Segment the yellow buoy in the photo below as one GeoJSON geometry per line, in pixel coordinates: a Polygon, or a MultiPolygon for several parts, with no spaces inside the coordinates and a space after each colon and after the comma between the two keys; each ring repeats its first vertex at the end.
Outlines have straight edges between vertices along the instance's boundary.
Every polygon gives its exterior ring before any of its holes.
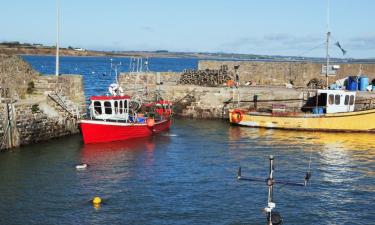
{"type": "Polygon", "coordinates": [[[92,201],[93,203],[93,204],[97,205],[101,204],[102,200],[100,197],[94,197],[92,201]]]}

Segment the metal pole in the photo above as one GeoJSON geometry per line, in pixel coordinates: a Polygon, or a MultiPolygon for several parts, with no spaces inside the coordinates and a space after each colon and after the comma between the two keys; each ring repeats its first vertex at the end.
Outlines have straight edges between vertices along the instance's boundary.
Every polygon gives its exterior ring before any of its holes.
{"type": "Polygon", "coordinates": [[[330,30],[330,0],[327,0],[327,33],[326,50],[326,61],[327,59],[326,66],[326,89],[328,89],[329,79],[328,77],[329,73],[329,67],[330,59],[329,52],[329,48],[330,30]]]}
{"type": "MultiPolygon", "coordinates": [[[[269,173],[268,184],[269,188],[268,193],[268,206],[269,204],[269,203],[273,202],[273,170],[274,172],[273,164],[274,158],[272,154],[269,158],[269,173]]],[[[272,225],[272,208],[269,213],[269,225],[272,225]]]]}
{"type": "Polygon", "coordinates": [[[58,76],[59,76],[59,38],[60,22],[60,1],[58,0],[56,0],[57,19],[57,31],[56,48],[56,66],[55,75],[58,76]]]}
{"type": "Polygon", "coordinates": [[[328,30],[327,34],[326,49],[326,60],[327,58],[326,66],[326,89],[328,89],[329,81],[329,77],[328,79],[329,73],[329,65],[330,61],[329,50],[329,45],[330,33],[328,30]]]}

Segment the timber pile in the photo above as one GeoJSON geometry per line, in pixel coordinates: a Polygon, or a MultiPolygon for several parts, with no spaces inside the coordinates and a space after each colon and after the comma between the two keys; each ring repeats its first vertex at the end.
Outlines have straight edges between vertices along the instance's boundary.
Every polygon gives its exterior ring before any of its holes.
{"type": "Polygon", "coordinates": [[[228,67],[227,65],[221,65],[220,69],[218,70],[212,70],[208,69],[204,70],[184,70],[182,74],[178,83],[182,85],[194,85],[210,87],[215,87],[220,86],[224,84],[229,80],[234,80],[233,78],[233,74],[229,72],[228,67]]]}

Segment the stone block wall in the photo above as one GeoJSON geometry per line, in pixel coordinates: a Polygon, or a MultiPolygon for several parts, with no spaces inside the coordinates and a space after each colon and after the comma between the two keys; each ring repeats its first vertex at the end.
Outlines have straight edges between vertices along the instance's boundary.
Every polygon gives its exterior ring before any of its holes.
{"type": "MultiPolygon", "coordinates": [[[[258,85],[283,85],[286,83],[292,83],[297,86],[306,87],[307,84],[311,79],[316,78],[321,79],[325,81],[325,76],[321,74],[322,63],[302,62],[270,62],[248,61],[219,61],[203,60],[199,62],[198,69],[219,69],[221,65],[228,65],[231,72],[234,72],[234,65],[240,65],[239,72],[241,84],[248,81],[254,82],[258,85]]],[[[337,76],[328,78],[330,82],[334,82],[336,80],[347,77],[349,75],[358,75],[362,70],[362,74],[368,76],[370,80],[375,79],[375,64],[337,64],[341,67],[337,72],[337,76]]]]}
{"type": "Polygon", "coordinates": [[[11,104],[12,109],[11,132],[11,137],[7,136],[6,145],[0,146],[0,149],[10,148],[63,136],[66,135],[79,132],[78,125],[78,119],[76,118],[59,105],[48,96],[49,92],[56,91],[65,99],[67,104],[71,105],[75,108],[75,104],[79,107],[81,114],[86,112],[84,89],[82,77],[77,75],[47,76],[42,76],[31,68],[32,67],[17,56],[8,56],[0,55],[0,128],[0,140],[2,143],[8,121],[7,103],[11,104]]]}
{"type": "Polygon", "coordinates": [[[14,122],[15,126],[13,130],[15,138],[15,142],[19,145],[23,145],[38,142],[71,134],[79,132],[77,125],[77,121],[73,118],[69,116],[67,116],[65,112],[59,111],[53,112],[56,114],[51,116],[50,108],[48,113],[42,110],[46,109],[40,105],[46,103],[41,102],[39,103],[28,104],[23,103],[15,104],[14,107],[14,116],[15,120],[14,122]]]}
{"type": "MultiPolygon", "coordinates": [[[[176,82],[163,82],[170,76],[179,77],[179,73],[169,73],[168,76],[161,76],[161,81],[164,85],[155,85],[153,78],[157,75],[154,73],[140,75],[138,79],[140,86],[146,85],[145,79],[148,81],[148,92],[151,93],[158,89],[163,99],[174,101],[174,111],[177,116],[195,118],[213,119],[228,118],[228,110],[234,108],[247,108],[249,109],[254,107],[254,96],[258,96],[257,108],[270,109],[273,104],[287,104],[289,111],[299,111],[304,104],[307,96],[303,96],[306,90],[300,89],[288,89],[284,87],[269,86],[265,87],[259,86],[245,86],[237,88],[223,87],[203,87],[191,85],[177,85],[176,82]]],[[[127,74],[122,74],[119,78],[122,87],[133,87],[134,83],[134,79],[126,78],[127,74]]],[[[375,93],[366,92],[362,93],[358,92],[358,99],[364,99],[375,98],[375,93]]],[[[316,93],[312,89],[311,93],[316,93]]],[[[361,108],[363,106],[357,105],[361,108]]]]}
{"type": "MultiPolygon", "coordinates": [[[[156,87],[157,79],[157,72],[147,72],[145,73],[121,73],[118,78],[120,86],[125,90],[133,89],[136,87],[142,87],[147,88],[153,91],[156,87]]],[[[164,84],[176,84],[180,77],[181,73],[175,72],[159,72],[160,76],[160,82],[164,84]]]]}
{"type": "Polygon", "coordinates": [[[54,76],[40,76],[33,80],[35,85],[35,94],[45,94],[46,92],[59,91],[71,101],[75,103],[79,106],[81,114],[86,112],[86,105],[84,91],[83,80],[82,76],[78,75],[62,75],[58,77],[54,76]]]}
{"type": "Polygon", "coordinates": [[[272,104],[277,104],[279,100],[289,99],[288,103],[289,107],[300,108],[303,102],[303,96],[302,92],[293,89],[275,88],[269,88],[243,87],[239,88],[219,87],[203,87],[180,85],[168,85],[160,87],[162,95],[165,99],[172,100],[175,104],[175,113],[179,116],[183,117],[209,119],[224,119],[228,118],[228,111],[235,107],[246,108],[250,108],[254,107],[253,99],[256,94],[258,97],[257,108],[268,108],[272,106],[272,104]]]}
{"type": "MultiPolygon", "coordinates": [[[[301,107],[302,103],[302,93],[293,89],[277,88],[247,87],[236,88],[222,87],[204,87],[189,85],[177,85],[176,82],[180,77],[180,73],[161,73],[161,79],[162,85],[156,85],[156,73],[148,73],[146,74],[120,74],[119,79],[120,85],[124,88],[129,90],[126,94],[133,96],[134,85],[141,87],[146,87],[149,94],[150,100],[154,97],[153,93],[158,89],[163,99],[174,101],[174,111],[177,116],[195,118],[216,119],[223,118],[227,118],[229,109],[233,107],[251,107],[254,95],[259,95],[258,100],[295,99],[289,103],[294,107],[301,107]],[[249,101],[247,102],[233,105],[238,101],[249,101]],[[229,101],[229,103],[224,103],[229,101]]],[[[263,103],[259,102],[257,107],[270,107],[272,102],[263,103]]],[[[149,97],[143,94],[142,98],[149,97]]]]}

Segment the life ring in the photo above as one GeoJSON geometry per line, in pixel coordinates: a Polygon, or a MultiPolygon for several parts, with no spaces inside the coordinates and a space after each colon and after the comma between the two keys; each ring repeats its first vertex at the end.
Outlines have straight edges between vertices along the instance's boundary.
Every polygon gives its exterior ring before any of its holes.
{"type": "Polygon", "coordinates": [[[241,122],[243,118],[243,114],[244,114],[242,110],[237,109],[232,111],[231,120],[233,123],[237,123],[241,122]]]}
{"type": "Polygon", "coordinates": [[[147,126],[150,128],[154,127],[155,123],[155,120],[152,118],[148,118],[146,121],[147,126]]]}

